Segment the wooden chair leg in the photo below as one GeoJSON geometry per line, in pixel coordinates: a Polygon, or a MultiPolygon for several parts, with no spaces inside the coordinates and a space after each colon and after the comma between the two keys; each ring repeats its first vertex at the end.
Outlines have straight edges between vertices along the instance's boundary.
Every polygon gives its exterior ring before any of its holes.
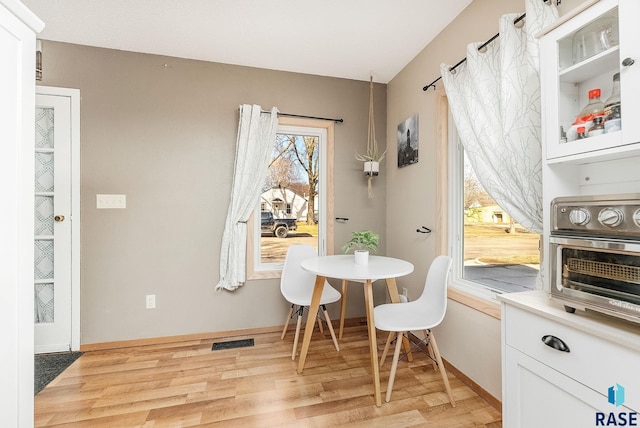
{"type": "Polygon", "coordinates": [[[388,402],[390,401],[394,381],[397,368],[400,351],[402,347],[402,342],[403,333],[398,331],[393,361],[389,378],[385,401],[388,402]]]}
{"type": "Polygon", "coordinates": [[[284,326],[281,337],[281,340],[283,340],[285,336],[286,332],[288,328],[289,323],[294,310],[294,305],[292,304],[289,312],[285,321],[284,326]]]}
{"type": "Polygon", "coordinates": [[[296,332],[295,332],[293,348],[292,355],[292,360],[295,360],[295,358],[297,351],[297,347],[299,336],[301,325],[302,319],[301,310],[297,315],[296,332]]]}
{"type": "Polygon", "coordinates": [[[322,326],[322,321],[318,316],[317,321],[320,333],[323,334],[324,334],[323,325],[322,326]]]}
{"type": "Polygon", "coordinates": [[[344,325],[346,311],[347,297],[348,284],[348,280],[342,280],[342,291],[341,312],[339,330],[339,334],[338,338],[342,341],[344,325]]]}
{"type": "Polygon", "coordinates": [[[328,312],[326,308],[327,307],[323,307],[323,311],[325,319],[333,341],[335,346],[336,350],[339,351],[339,347],[335,334],[328,312]]]}
{"type": "Polygon", "coordinates": [[[391,343],[396,333],[394,332],[389,332],[388,336],[380,361],[380,367],[382,367],[386,358],[391,343]]]}
{"type": "Polygon", "coordinates": [[[445,368],[441,358],[437,344],[434,336],[432,332],[428,332],[431,335],[430,340],[431,345],[432,343],[434,353],[439,367],[440,371],[445,387],[447,393],[449,397],[452,407],[456,406],[452,393],[450,386],[445,368]]]}
{"type": "MultiPolygon", "coordinates": [[[[389,296],[392,303],[400,303],[400,300],[395,279],[396,278],[389,278],[385,280],[389,296]]],[[[411,345],[408,339],[403,335],[403,342],[407,357],[408,362],[413,362],[413,355],[411,351],[411,345]]]]}

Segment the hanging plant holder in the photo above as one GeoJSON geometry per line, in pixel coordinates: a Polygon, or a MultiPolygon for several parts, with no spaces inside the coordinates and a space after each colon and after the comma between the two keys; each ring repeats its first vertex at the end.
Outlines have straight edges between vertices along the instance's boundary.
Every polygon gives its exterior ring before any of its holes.
{"type": "Polygon", "coordinates": [[[368,161],[364,163],[364,171],[366,176],[377,176],[379,173],[379,162],[369,161],[368,161]]]}
{"type": "Polygon", "coordinates": [[[360,161],[364,162],[364,171],[366,176],[368,176],[368,197],[373,199],[372,178],[375,176],[379,175],[379,163],[384,157],[386,153],[386,149],[381,155],[378,151],[378,147],[375,135],[374,108],[373,99],[373,78],[371,75],[370,78],[369,116],[367,147],[366,154],[356,154],[355,158],[360,161]]]}

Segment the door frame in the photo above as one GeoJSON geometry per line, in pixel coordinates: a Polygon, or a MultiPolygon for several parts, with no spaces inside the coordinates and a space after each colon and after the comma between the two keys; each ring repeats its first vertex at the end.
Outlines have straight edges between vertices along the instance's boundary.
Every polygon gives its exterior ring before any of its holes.
{"type": "Polygon", "coordinates": [[[65,97],[70,98],[71,130],[70,154],[71,182],[71,300],[71,351],[78,351],[80,347],[80,90],[76,89],[36,85],[36,94],[65,97]]]}

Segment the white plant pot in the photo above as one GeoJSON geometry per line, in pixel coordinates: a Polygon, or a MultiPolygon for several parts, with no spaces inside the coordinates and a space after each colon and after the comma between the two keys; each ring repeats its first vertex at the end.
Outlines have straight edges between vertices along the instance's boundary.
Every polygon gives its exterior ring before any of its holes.
{"type": "Polygon", "coordinates": [[[355,250],[354,253],[354,260],[356,265],[367,265],[368,263],[369,255],[369,251],[363,250],[355,250]]]}
{"type": "Polygon", "coordinates": [[[364,169],[365,175],[370,176],[377,176],[379,173],[379,162],[377,162],[370,161],[364,163],[364,169]]]}

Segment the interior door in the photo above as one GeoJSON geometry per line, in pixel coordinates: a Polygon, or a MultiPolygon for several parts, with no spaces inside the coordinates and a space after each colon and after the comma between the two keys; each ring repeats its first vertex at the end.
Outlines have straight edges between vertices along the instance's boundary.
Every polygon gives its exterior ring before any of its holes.
{"type": "Polygon", "coordinates": [[[35,147],[35,174],[34,205],[35,221],[34,258],[34,296],[35,300],[34,315],[35,328],[34,347],[35,353],[66,351],[71,350],[72,325],[72,281],[71,172],[71,97],[36,94],[35,147]]]}

